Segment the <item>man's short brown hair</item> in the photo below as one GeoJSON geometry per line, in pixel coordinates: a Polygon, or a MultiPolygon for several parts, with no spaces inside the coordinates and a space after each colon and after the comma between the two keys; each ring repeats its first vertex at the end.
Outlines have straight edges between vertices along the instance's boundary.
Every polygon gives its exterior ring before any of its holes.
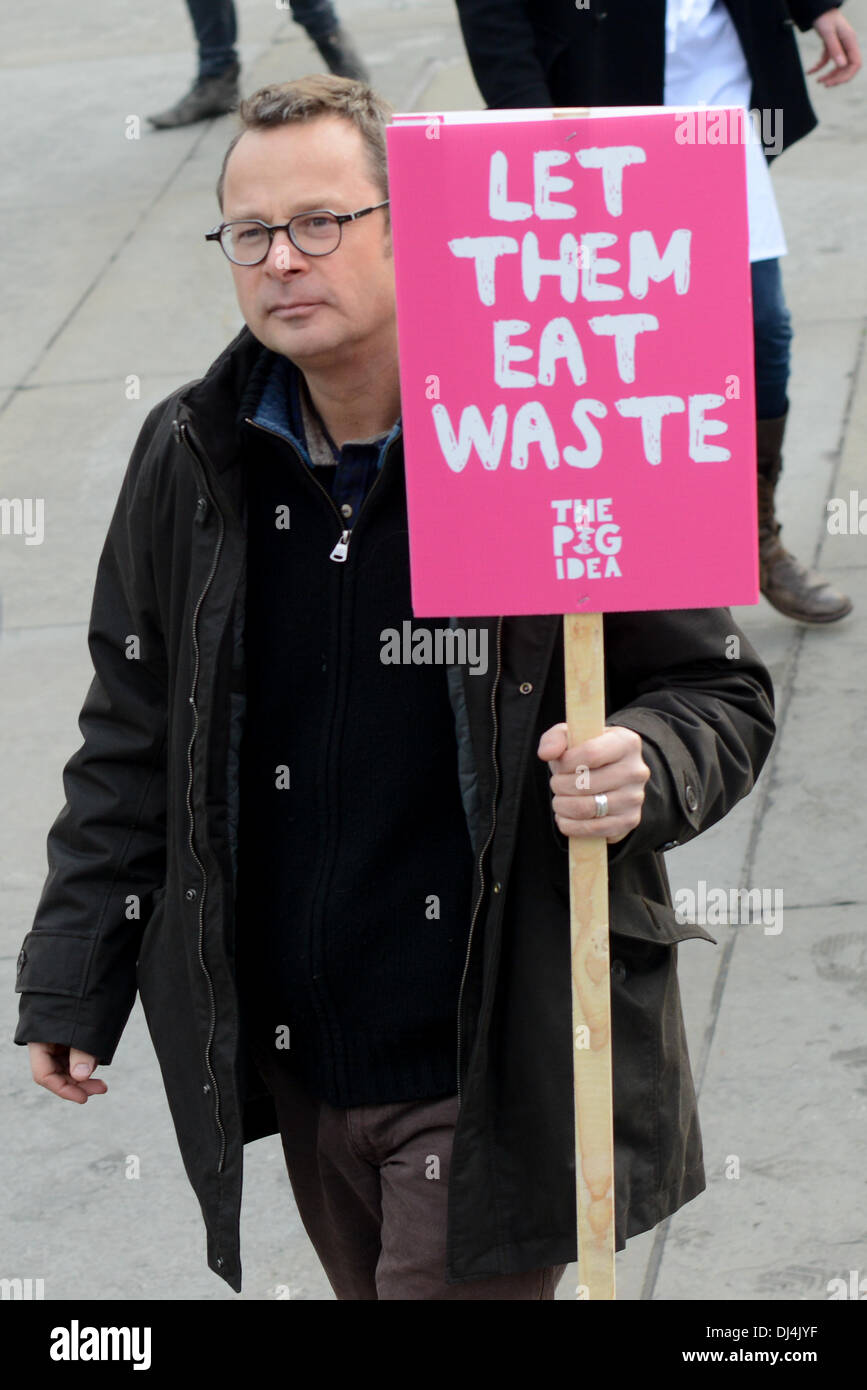
{"type": "Polygon", "coordinates": [[[243,126],[227,148],[217,186],[217,198],[222,212],[227,159],[245,131],[265,129],[291,123],[303,123],[324,116],[337,116],[352,122],[360,131],[368,156],[370,172],[384,199],[388,199],[388,183],[385,130],[394,109],[365,83],[329,74],[314,74],[289,82],[265,86],[241,102],[238,113],[243,126]]]}

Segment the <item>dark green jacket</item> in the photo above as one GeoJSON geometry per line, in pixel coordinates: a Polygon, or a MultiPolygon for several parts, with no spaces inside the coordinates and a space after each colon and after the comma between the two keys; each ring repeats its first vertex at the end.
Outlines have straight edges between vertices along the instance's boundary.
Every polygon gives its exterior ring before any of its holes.
{"type": "MultiPolygon", "coordinates": [[[[208,1227],[208,1263],[237,1291],[241,1286],[239,1219],[244,1143],[277,1130],[273,1104],[240,1041],[234,953],[239,747],[244,718],[245,536],[235,418],[259,344],[245,328],[201,380],[172,394],[149,413],[130,460],[99,564],[88,636],[96,674],[79,717],[84,742],[64,768],[65,805],[48,835],[49,875],[19,959],[20,1022],[14,1039],[75,1045],[110,1065],[139,988],[186,1167],[208,1227]],[[140,637],[139,655],[128,659],[130,634],[140,637]]],[[[448,672],[463,800],[477,861],[473,924],[456,1041],[456,1082],[462,1098],[450,1175],[449,1276],[456,1280],[571,1261],[576,1256],[567,846],[553,819],[547,766],[535,755],[541,732],[564,719],[562,619],[545,616],[484,619],[496,657],[484,677],[454,665],[448,672]]],[[[609,721],[638,730],[651,771],[641,825],[610,852],[617,1246],[672,1213],[705,1187],[699,1128],[676,979],[676,941],[708,933],[675,921],[661,851],[715,823],[749,791],[773,741],[772,690],[769,675],[725,609],[606,616],[609,721]],[[726,659],[726,637],[740,635],[740,659],[726,659]]],[[[361,533],[346,563],[359,563],[361,533]]],[[[344,525],[335,508],[334,540],[344,525]]],[[[402,460],[400,436],[389,447],[402,460]]]]}

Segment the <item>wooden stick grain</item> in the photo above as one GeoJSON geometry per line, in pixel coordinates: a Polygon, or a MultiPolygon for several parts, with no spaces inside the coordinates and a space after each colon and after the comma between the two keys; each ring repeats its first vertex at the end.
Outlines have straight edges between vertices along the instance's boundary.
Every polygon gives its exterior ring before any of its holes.
{"type": "MultiPolygon", "coordinates": [[[[574,1098],[579,1297],[595,1300],[615,1299],[613,1121],[607,853],[607,841],[569,838],[574,1098]]],[[[564,614],[564,649],[567,721],[570,748],[605,731],[603,626],[601,614],[564,614]]]]}

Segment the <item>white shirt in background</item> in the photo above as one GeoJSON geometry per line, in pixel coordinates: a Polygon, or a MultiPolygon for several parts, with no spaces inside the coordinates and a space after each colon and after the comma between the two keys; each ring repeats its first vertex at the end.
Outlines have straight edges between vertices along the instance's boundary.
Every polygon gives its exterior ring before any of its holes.
{"type": "MultiPolygon", "coordinates": [[[[746,60],[735,26],[722,0],[666,0],[666,44],[664,104],[668,106],[716,106],[739,107],[749,111],[752,84],[746,60]]],[[[754,136],[746,141],[746,158],[750,261],[779,257],[787,253],[783,229],[763,148],[758,138],[754,136]]]]}

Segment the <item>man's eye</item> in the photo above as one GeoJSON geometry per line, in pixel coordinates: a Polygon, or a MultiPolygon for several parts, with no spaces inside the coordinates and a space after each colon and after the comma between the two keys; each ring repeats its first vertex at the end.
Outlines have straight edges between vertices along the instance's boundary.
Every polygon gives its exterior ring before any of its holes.
{"type": "Polygon", "coordinates": [[[248,241],[256,239],[263,235],[264,229],[257,226],[235,228],[234,237],[236,241],[248,241]]]}
{"type": "Polygon", "coordinates": [[[334,223],[334,219],[329,216],[324,214],[307,216],[300,222],[301,230],[316,233],[320,233],[330,230],[334,223]]]}

